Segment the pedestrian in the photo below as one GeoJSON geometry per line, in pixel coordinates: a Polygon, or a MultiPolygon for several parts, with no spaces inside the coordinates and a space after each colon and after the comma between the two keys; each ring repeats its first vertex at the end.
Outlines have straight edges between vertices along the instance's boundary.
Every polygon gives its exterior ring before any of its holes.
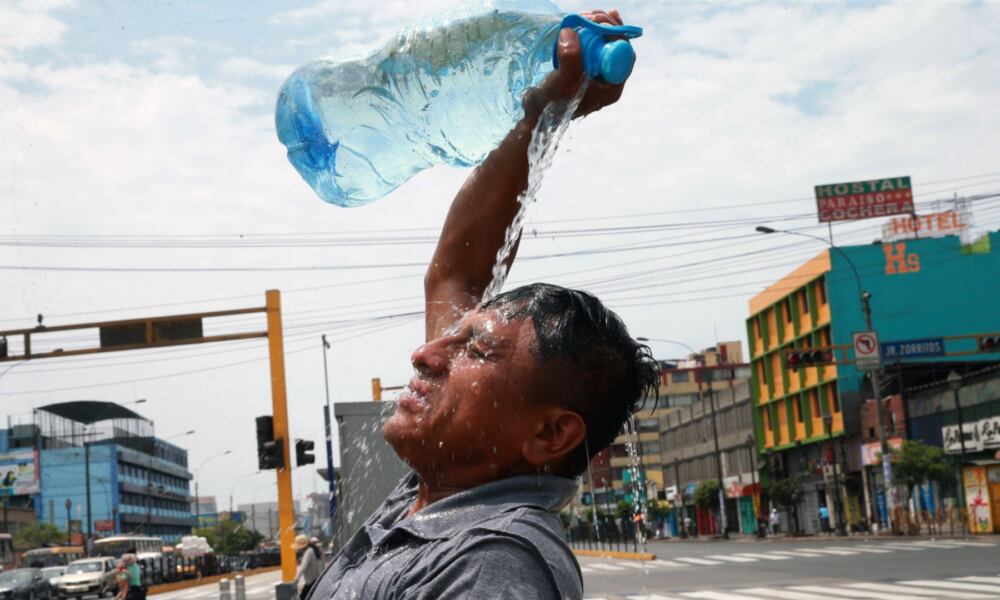
{"type": "Polygon", "coordinates": [[[119,559],[116,564],[115,575],[115,579],[117,586],[116,600],[125,600],[128,593],[129,585],[129,575],[124,560],[119,559]]]}
{"type": "Polygon", "coordinates": [[[776,508],[772,507],[769,518],[769,521],[772,535],[777,535],[780,531],[780,516],[778,511],[776,508]]]}
{"type": "Polygon", "coordinates": [[[305,600],[316,581],[322,573],[323,565],[321,558],[321,551],[317,544],[311,542],[307,536],[301,534],[296,536],[293,546],[299,557],[299,566],[293,582],[296,586],[301,580],[302,586],[299,596],[300,600],[305,600]]]}
{"type": "Polygon", "coordinates": [[[818,511],[821,529],[822,532],[829,534],[831,530],[830,525],[829,511],[826,505],[824,504],[819,507],[818,511]]]}
{"type": "MultiPolygon", "coordinates": [[[[468,177],[452,202],[423,280],[425,340],[410,356],[415,375],[400,395],[382,430],[385,439],[409,469],[393,492],[343,546],[314,587],[315,599],[379,600],[392,598],[577,600],[582,597],[583,578],[557,513],[577,495],[577,479],[593,457],[612,443],[626,421],[657,392],[659,369],[650,349],[633,338],[621,319],[590,293],[538,282],[493,295],[494,272],[509,270],[518,247],[506,235],[528,186],[536,124],[575,97],[584,82],[581,41],[573,28],[561,29],[556,48],[559,68],[523,95],[523,118],[468,177]],[[494,268],[499,250],[506,259],[494,268]]],[[[572,117],[587,115],[616,102],[625,88],[591,79],[572,117]]],[[[614,26],[623,23],[616,10],[584,13],[591,21],[614,26]]],[[[596,195],[578,200],[576,211],[587,201],[604,202],[596,195]]]]}
{"type": "Polygon", "coordinates": [[[137,562],[137,558],[136,554],[128,552],[122,555],[122,560],[125,565],[126,571],[128,575],[128,591],[126,596],[127,600],[145,600],[146,596],[146,588],[143,586],[141,572],[137,562]]]}

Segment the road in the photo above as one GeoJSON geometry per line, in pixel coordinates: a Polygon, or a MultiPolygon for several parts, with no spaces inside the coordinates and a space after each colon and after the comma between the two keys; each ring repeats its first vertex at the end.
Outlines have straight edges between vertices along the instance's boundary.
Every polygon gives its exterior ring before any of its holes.
{"type": "MultiPolygon", "coordinates": [[[[579,558],[585,581],[585,600],[827,600],[833,598],[853,598],[875,600],[1000,599],[1000,540],[898,540],[836,542],[816,539],[799,541],[662,543],[649,546],[658,559],[651,563],[588,557],[579,558]]],[[[273,599],[275,585],[281,578],[277,571],[246,578],[247,600],[273,599]]],[[[152,596],[156,600],[207,600],[218,597],[218,584],[210,584],[152,596]]]]}
{"type": "Polygon", "coordinates": [[[650,551],[657,555],[657,560],[649,563],[582,557],[580,563],[585,576],[585,600],[674,600],[678,599],[741,600],[761,599],[818,600],[834,598],[865,598],[876,600],[931,599],[1000,599],[1000,542],[991,540],[898,540],[837,542],[813,539],[797,541],[660,543],[650,545],[650,551]]]}

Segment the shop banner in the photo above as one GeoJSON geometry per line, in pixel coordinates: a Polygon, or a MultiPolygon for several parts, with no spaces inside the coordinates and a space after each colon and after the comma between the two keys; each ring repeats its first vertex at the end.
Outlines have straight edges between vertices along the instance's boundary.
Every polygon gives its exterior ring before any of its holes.
{"type": "Polygon", "coordinates": [[[27,495],[38,494],[40,490],[38,478],[37,458],[34,450],[27,450],[5,453],[0,453],[0,496],[27,495]]]}
{"type": "Polygon", "coordinates": [[[969,527],[971,533],[991,533],[993,529],[988,481],[986,468],[981,466],[965,467],[962,472],[965,495],[965,499],[969,514],[969,527]]]}

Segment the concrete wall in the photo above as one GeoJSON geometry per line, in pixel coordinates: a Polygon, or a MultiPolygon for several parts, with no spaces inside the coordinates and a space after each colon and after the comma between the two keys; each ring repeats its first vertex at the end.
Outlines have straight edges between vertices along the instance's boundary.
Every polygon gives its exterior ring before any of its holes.
{"type": "Polygon", "coordinates": [[[334,405],[334,413],[338,426],[342,478],[340,483],[339,494],[340,499],[334,533],[334,543],[340,548],[360,527],[382,502],[409,469],[397,456],[394,451],[385,441],[382,434],[382,425],[395,408],[395,404],[391,402],[359,402],[355,403],[338,403],[334,405]]]}

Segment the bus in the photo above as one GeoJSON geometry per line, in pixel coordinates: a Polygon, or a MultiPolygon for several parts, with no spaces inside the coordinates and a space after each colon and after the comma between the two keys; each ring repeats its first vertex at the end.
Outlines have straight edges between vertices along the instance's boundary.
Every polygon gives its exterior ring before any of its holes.
{"type": "Polygon", "coordinates": [[[130,550],[134,550],[139,557],[152,554],[163,555],[164,544],[162,538],[133,535],[123,535],[98,539],[94,541],[94,554],[98,556],[106,556],[118,558],[130,550]]]}
{"type": "Polygon", "coordinates": [[[21,562],[24,567],[35,568],[41,568],[59,566],[66,566],[71,562],[85,557],[86,553],[82,546],[56,546],[32,549],[24,552],[22,558],[21,562]]]}
{"type": "Polygon", "coordinates": [[[0,571],[4,570],[8,570],[14,567],[15,556],[14,556],[12,535],[8,533],[0,533],[0,571]]]}

